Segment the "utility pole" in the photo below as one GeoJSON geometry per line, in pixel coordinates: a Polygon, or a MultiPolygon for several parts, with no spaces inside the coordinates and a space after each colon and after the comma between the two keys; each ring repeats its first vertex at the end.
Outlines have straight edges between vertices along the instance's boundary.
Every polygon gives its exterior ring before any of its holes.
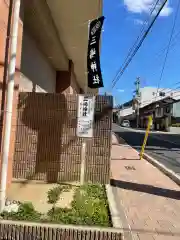
{"type": "Polygon", "coordinates": [[[141,78],[137,77],[135,83],[134,83],[136,88],[135,93],[136,108],[136,126],[138,129],[139,125],[139,107],[140,93],[140,79],[141,78]]]}

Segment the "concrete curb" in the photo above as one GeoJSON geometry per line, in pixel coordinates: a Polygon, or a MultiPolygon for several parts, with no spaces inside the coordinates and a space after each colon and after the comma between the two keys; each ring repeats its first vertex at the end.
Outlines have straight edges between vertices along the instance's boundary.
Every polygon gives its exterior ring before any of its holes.
{"type": "Polygon", "coordinates": [[[122,229],[122,224],[119,212],[117,206],[115,199],[115,198],[114,194],[112,190],[112,186],[109,184],[107,184],[106,187],[106,192],[108,200],[109,206],[111,217],[112,223],[114,228],[117,228],[122,229]]]}
{"type": "Polygon", "coordinates": [[[177,184],[180,186],[180,176],[178,175],[174,172],[168,168],[164,165],[160,163],[155,159],[148,155],[149,154],[144,153],[143,156],[143,158],[156,167],[167,176],[177,184]]]}
{"type": "MultiPolygon", "coordinates": [[[[143,157],[146,160],[161,171],[163,173],[176,183],[176,184],[180,186],[180,176],[178,175],[174,172],[168,168],[164,165],[158,162],[157,160],[145,153],[144,152],[143,157]]],[[[128,144],[127,143],[125,143],[133,149],[138,153],[139,156],[140,153],[138,151],[128,144]]],[[[121,139],[114,132],[112,133],[116,136],[117,140],[121,139]]]]}
{"type": "Polygon", "coordinates": [[[103,232],[120,233],[122,234],[122,232],[121,230],[110,227],[104,227],[90,226],[80,225],[62,224],[45,223],[31,222],[21,221],[5,220],[1,220],[0,218],[0,225],[3,224],[19,226],[39,227],[53,228],[54,229],[56,228],[61,229],[59,228],[64,229],[80,230],[89,231],[96,231],[103,232]]]}

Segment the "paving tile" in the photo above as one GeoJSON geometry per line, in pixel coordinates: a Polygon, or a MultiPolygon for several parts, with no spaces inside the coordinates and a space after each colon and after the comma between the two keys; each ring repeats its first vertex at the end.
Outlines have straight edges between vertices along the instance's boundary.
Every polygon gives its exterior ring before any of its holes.
{"type": "Polygon", "coordinates": [[[155,236],[151,235],[153,234],[144,233],[140,233],[142,234],[138,234],[139,240],[155,240],[155,236]]]}
{"type": "Polygon", "coordinates": [[[133,233],[135,237],[134,239],[146,239],[144,240],[153,239],[164,240],[169,239],[173,240],[180,239],[180,187],[160,171],[145,160],[140,160],[137,152],[129,146],[121,145],[119,144],[112,147],[112,157],[111,164],[112,180],[113,178],[112,184],[117,187],[117,194],[118,198],[116,202],[121,201],[127,218],[127,222],[132,229],[140,229],[149,231],[152,234],[147,234],[142,232],[137,234],[133,233]],[[132,167],[136,170],[128,169],[127,166],[132,167]]]}

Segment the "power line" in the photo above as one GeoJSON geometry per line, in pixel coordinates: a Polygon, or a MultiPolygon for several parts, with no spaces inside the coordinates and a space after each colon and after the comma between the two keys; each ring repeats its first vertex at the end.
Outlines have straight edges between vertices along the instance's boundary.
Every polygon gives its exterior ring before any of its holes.
{"type": "MultiPolygon", "coordinates": [[[[123,67],[127,60],[130,56],[133,50],[138,42],[140,38],[141,37],[146,25],[148,22],[150,18],[149,16],[149,18],[145,20],[141,29],[140,32],[139,36],[137,37],[133,45],[130,49],[123,63],[120,68],[117,72],[113,80],[112,79],[112,83],[115,81],[119,73],[123,67]]],[[[156,7],[158,4],[160,0],[157,0],[155,4],[152,4],[152,8],[150,13],[150,17],[151,16],[156,8],[156,7]]]]}
{"type": "Polygon", "coordinates": [[[151,23],[148,28],[145,32],[142,38],[137,46],[133,52],[132,55],[123,68],[120,72],[120,74],[114,82],[113,81],[112,88],[114,88],[114,87],[119,80],[120,78],[123,74],[126,69],[132,60],[133,58],[136,54],[144,41],[151,29],[160,13],[165,5],[167,1],[168,0],[165,0],[159,9],[157,13],[151,23]]]}
{"type": "MultiPolygon", "coordinates": [[[[175,86],[179,84],[180,84],[180,81],[179,81],[175,83],[170,86],[171,87],[175,86]]],[[[161,91],[163,91],[167,89],[168,88],[165,88],[161,89],[161,91]]],[[[171,89],[172,92],[174,89],[171,89]]],[[[175,89],[176,89],[176,88],[175,87],[175,89]]]]}
{"type": "MultiPolygon", "coordinates": [[[[180,29],[173,37],[172,41],[171,40],[171,48],[175,46],[176,44],[175,40],[177,40],[179,35],[180,35],[180,29]],[[175,42],[173,43],[172,43],[173,40],[175,42]]],[[[166,49],[167,51],[168,46],[167,44],[167,46],[160,50],[159,53],[156,54],[158,58],[166,49]]]]}
{"type": "MultiPolygon", "coordinates": [[[[167,46],[163,51],[167,48],[167,50],[163,65],[159,81],[157,90],[156,95],[156,96],[151,99],[147,100],[142,102],[141,104],[155,100],[156,102],[158,91],[159,93],[159,86],[163,76],[163,72],[164,72],[167,59],[169,51],[170,51],[171,47],[171,45],[173,37],[175,27],[178,15],[178,13],[180,6],[180,0],[178,3],[177,9],[174,20],[171,32],[170,38],[167,46]]],[[[180,86],[179,86],[174,89],[172,89],[164,93],[167,94],[173,92],[174,90],[180,88],[180,86]]],[[[180,31],[178,31],[174,36],[174,41],[177,38],[180,33],[180,31]]],[[[172,85],[176,85],[180,83],[180,82],[176,82],[176,83],[172,85]]],[[[162,88],[164,89],[160,89],[161,91],[161,92],[167,88],[162,88]]],[[[180,93],[178,92],[180,91],[176,92],[176,94],[180,93]]]]}
{"type": "Polygon", "coordinates": [[[171,32],[169,41],[168,46],[164,60],[160,76],[158,83],[156,95],[156,99],[158,94],[158,90],[160,86],[160,85],[164,72],[168,56],[170,48],[171,43],[173,36],[174,32],[177,19],[180,5],[180,0],[178,2],[178,4],[174,20],[171,32]]]}
{"type": "MultiPolygon", "coordinates": [[[[175,91],[175,90],[180,89],[180,86],[180,85],[175,88],[171,89],[170,90],[165,92],[165,94],[172,93],[173,93],[173,97],[175,93],[176,95],[178,92],[179,95],[177,96],[180,96],[180,90],[179,91],[175,91]]],[[[157,97],[154,97],[149,100],[146,100],[140,103],[142,104],[150,101],[155,99],[157,97]]],[[[180,84],[180,81],[177,82],[170,86],[175,86],[179,84],[180,84]]],[[[169,88],[164,88],[159,90],[161,91],[161,92],[169,88]]]]}
{"type": "MultiPolygon", "coordinates": [[[[169,54],[171,49],[172,50],[176,45],[177,43],[176,39],[177,40],[180,34],[180,30],[176,32],[177,33],[173,35],[173,38],[170,45],[169,54]]],[[[158,52],[156,53],[155,57],[159,58],[158,57],[166,50],[167,50],[168,46],[167,44],[167,46],[163,48],[158,52]]],[[[157,70],[156,72],[151,73],[151,76],[153,76],[157,74],[157,70]]],[[[166,88],[162,89],[160,90],[162,91],[168,89],[166,88]]],[[[171,86],[178,84],[176,83],[171,86]]],[[[159,73],[159,70],[158,71],[159,73]]]]}

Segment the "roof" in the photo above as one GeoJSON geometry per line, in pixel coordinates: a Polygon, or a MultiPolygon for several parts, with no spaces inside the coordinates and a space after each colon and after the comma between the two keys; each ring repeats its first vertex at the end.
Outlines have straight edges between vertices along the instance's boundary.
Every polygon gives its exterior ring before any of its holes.
{"type": "Polygon", "coordinates": [[[149,108],[150,109],[152,107],[154,107],[154,105],[158,105],[156,106],[155,106],[156,107],[154,108],[159,107],[159,103],[162,107],[162,105],[167,105],[172,104],[179,101],[180,100],[177,100],[171,97],[168,97],[164,98],[160,100],[155,101],[139,109],[145,109],[149,108]]]}

